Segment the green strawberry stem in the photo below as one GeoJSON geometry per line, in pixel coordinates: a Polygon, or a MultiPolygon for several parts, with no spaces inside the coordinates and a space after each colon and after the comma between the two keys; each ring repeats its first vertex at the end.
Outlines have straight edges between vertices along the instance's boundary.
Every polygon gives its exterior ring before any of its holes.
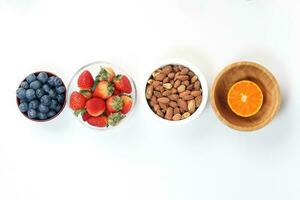
{"type": "Polygon", "coordinates": [[[86,109],[77,109],[79,110],[75,110],[74,113],[78,118],[79,114],[82,116],[85,114],[86,110],[86,109]]]}

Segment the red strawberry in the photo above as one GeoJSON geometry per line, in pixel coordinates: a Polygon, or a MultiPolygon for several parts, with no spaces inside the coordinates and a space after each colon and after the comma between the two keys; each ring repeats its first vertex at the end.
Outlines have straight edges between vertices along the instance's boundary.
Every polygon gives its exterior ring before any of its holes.
{"type": "Polygon", "coordinates": [[[87,120],[88,123],[93,126],[100,127],[107,127],[108,121],[107,117],[105,116],[99,116],[97,117],[91,117],[88,119],[87,120]]]}
{"type": "Polygon", "coordinates": [[[113,95],[119,95],[121,92],[119,90],[115,89],[113,95]]]}
{"type": "Polygon", "coordinates": [[[112,126],[115,126],[125,117],[119,113],[113,113],[109,115],[108,120],[108,124],[112,126]]]}
{"type": "Polygon", "coordinates": [[[88,112],[85,112],[82,116],[83,121],[87,121],[91,116],[88,112]]]}
{"type": "Polygon", "coordinates": [[[69,105],[71,109],[75,111],[76,110],[78,110],[84,108],[86,103],[86,98],[80,93],[75,91],[71,94],[70,99],[69,105]]]}
{"type": "Polygon", "coordinates": [[[113,91],[114,93],[114,88],[112,84],[106,81],[100,81],[96,86],[95,90],[94,91],[93,96],[99,97],[103,99],[108,99],[111,95],[112,97],[113,91]]]}
{"type": "Polygon", "coordinates": [[[106,106],[107,110],[111,113],[117,112],[121,110],[123,106],[123,102],[121,98],[122,97],[117,96],[113,96],[109,98],[106,102],[106,106]]]}
{"type": "Polygon", "coordinates": [[[132,91],[132,87],[130,82],[128,78],[124,75],[117,75],[114,80],[115,88],[119,90],[121,92],[127,93],[131,93],[132,91]]]}
{"type": "Polygon", "coordinates": [[[121,111],[122,114],[127,114],[130,110],[132,106],[132,98],[128,96],[121,96],[121,98],[123,102],[123,107],[121,111]]]}
{"type": "Polygon", "coordinates": [[[94,80],[91,74],[88,70],[86,70],[82,72],[79,77],[77,81],[78,87],[83,90],[90,90],[88,89],[92,88],[93,84],[94,84],[94,80]]]}
{"type": "Polygon", "coordinates": [[[92,92],[89,90],[80,90],[80,92],[86,99],[90,99],[92,96],[92,92]]]}
{"type": "Polygon", "coordinates": [[[100,71],[98,75],[99,80],[106,80],[110,82],[114,79],[115,75],[115,73],[111,67],[103,67],[100,71]]]}
{"type": "Polygon", "coordinates": [[[94,97],[92,98],[86,102],[86,109],[87,111],[90,115],[95,117],[101,115],[105,110],[105,104],[104,100],[101,99],[97,97],[94,97]]]}

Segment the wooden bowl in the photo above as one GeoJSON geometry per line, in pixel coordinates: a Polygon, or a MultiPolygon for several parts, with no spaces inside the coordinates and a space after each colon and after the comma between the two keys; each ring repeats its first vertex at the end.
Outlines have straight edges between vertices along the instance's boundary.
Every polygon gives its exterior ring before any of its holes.
{"type": "Polygon", "coordinates": [[[281,99],[279,86],[274,76],[266,69],[262,66],[256,63],[250,62],[238,62],[230,65],[223,69],[218,75],[214,81],[210,97],[212,107],[217,116],[223,123],[232,128],[237,130],[244,131],[253,131],[261,128],[270,123],[278,111],[280,106],[281,99]],[[263,93],[264,97],[264,101],[262,106],[258,113],[253,116],[245,118],[239,116],[232,112],[227,103],[227,94],[231,86],[235,83],[242,80],[249,80],[255,82],[261,89],[263,93]]]}

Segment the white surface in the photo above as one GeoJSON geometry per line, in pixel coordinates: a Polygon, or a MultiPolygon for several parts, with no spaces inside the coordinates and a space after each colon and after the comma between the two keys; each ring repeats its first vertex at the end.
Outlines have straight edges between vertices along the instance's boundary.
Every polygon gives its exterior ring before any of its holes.
{"type": "Polygon", "coordinates": [[[299,117],[300,81],[299,77],[300,27],[300,3],[296,0],[196,0],[108,1],[88,0],[84,1],[40,0],[0,0],[0,64],[2,71],[0,81],[2,88],[1,102],[0,161],[0,200],[64,200],[68,199],[139,200],[184,200],[204,199],[209,200],[266,200],[300,200],[300,132],[299,117]],[[225,66],[235,61],[246,60],[256,61],[270,69],[279,81],[283,96],[283,105],[277,118],[268,126],[254,133],[239,133],[218,122],[209,105],[200,117],[191,123],[181,127],[167,127],[159,123],[146,114],[143,101],[144,72],[160,59],[176,57],[188,60],[198,65],[204,73],[211,87],[213,77],[225,66]],[[67,82],[78,68],[95,60],[104,60],[124,66],[136,81],[139,94],[137,108],[132,119],[115,130],[103,134],[83,127],[66,109],[56,120],[43,124],[33,123],[22,116],[15,105],[15,91],[20,80],[28,73],[36,70],[43,69],[55,72],[67,82]]]}

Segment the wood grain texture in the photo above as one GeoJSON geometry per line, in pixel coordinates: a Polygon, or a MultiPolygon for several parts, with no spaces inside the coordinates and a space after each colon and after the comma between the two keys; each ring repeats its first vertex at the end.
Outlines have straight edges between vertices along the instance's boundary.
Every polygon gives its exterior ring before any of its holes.
{"type": "Polygon", "coordinates": [[[267,69],[260,65],[256,63],[244,61],[240,62],[234,63],[224,68],[218,75],[215,79],[212,88],[210,98],[212,107],[214,111],[217,116],[223,123],[232,128],[237,130],[244,131],[253,131],[261,128],[268,124],[274,118],[280,107],[281,100],[280,89],[278,84],[275,78],[267,69]],[[249,80],[255,82],[261,89],[263,93],[264,97],[263,105],[262,106],[258,113],[253,116],[246,118],[241,117],[232,112],[227,103],[227,95],[230,88],[233,84],[242,80],[249,80]]]}

